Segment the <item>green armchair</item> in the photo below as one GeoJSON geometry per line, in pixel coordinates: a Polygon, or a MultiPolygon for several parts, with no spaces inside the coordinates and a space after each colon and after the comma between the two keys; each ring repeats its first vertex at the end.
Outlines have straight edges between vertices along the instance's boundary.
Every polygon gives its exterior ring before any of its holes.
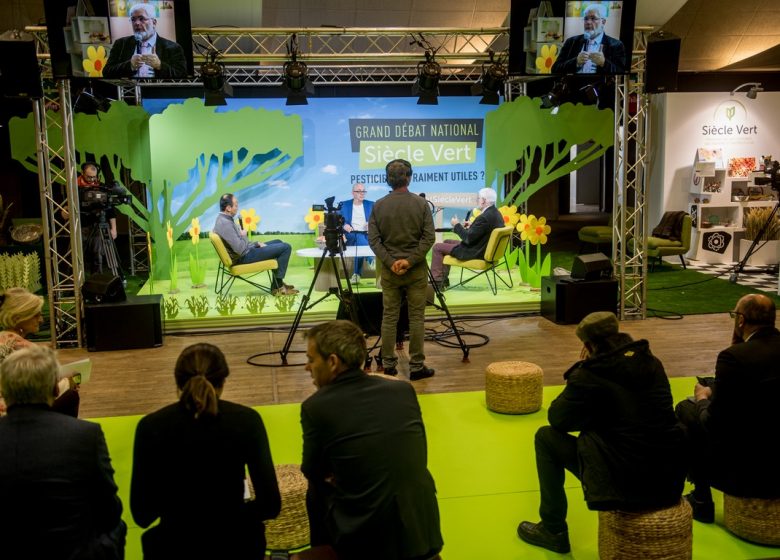
{"type": "MultiPolygon", "coordinates": [[[[691,216],[686,214],[683,219],[681,234],[681,239],[678,241],[650,236],[647,240],[647,256],[651,259],[657,259],[658,263],[662,263],[662,257],[677,255],[679,256],[683,268],[686,269],[686,263],[683,255],[690,250],[692,230],[692,220],[691,216]]],[[[651,263],[651,270],[654,268],[651,263]]]]}

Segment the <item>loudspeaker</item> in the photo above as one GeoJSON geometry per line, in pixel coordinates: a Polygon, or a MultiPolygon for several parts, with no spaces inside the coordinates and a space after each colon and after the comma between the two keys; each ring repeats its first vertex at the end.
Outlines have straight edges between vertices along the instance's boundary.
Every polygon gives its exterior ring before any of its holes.
{"type": "Polygon", "coordinates": [[[85,303],[108,303],[126,301],[126,296],[122,281],[119,277],[109,273],[103,273],[99,274],[94,274],[87,278],[82,287],[82,293],[85,303]]]}
{"type": "Polygon", "coordinates": [[[594,280],[602,278],[609,278],[612,274],[612,266],[608,257],[602,253],[593,253],[591,254],[579,255],[575,257],[572,267],[571,274],[571,278],[578,280],[594,280]]]}
{"type": "Polygon", "coordinates": [[[85,317],[88,351],[95,351],[158,347],[162,345],[162,327],[161,308],[162,296],[158,294],[146,296],[131,296],[123,302],[85,305],[85,317]]]}
{"type": "Polygon", "coordinates": [[[646,51],[645,74],[645,93],[660,93],[677,91],[677,83],[681,38],[667,32],[659,31],[652,34],[648,37],[646,51]]]}
{"type": "Polygon", "coordinates": [[[618,280],[572,281],[569,276],[543,277],[541,287],[542,292],[540,312],[543,317],[558,324],[577,324],[588,314],[597,311],[607,311],[616,312],[618,299],[618,280]]]}
{"type": "Polygon", "coordinates": [[[28,33],[12,30],[0,34],[0,94],[7,97],[41,98],[43,94],[41,82],[40,70],[33,37],[28,33]]]}
{"type": "MultiPolygon", "coordinates": [[[[381,333],[381,326],[383,314],[383,301],[381,292],[371,292],[367,293],[353,293],[353,303],[357,317],[357,324],[360,326],[364,333],[370,336],[379,336],[381,333]]],[[[401,307],[397,329],[397,338],[403,341],[403,333],[408,332],[409,326],[407,301],[404,301],[401,307]]],[[[337,319],[352,320],[343,302],[340,302],[337,313],[337,319]]]]}

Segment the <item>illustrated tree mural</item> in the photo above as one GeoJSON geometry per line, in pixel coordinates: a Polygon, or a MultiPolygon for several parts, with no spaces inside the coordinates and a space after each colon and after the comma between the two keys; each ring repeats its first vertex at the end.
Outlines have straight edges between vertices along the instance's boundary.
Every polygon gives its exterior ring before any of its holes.
{"type": "Polygon", "coordinates": [[[541,109],[540,100],[527,97],[520,97],[510,103],[503,104],[498,109],[487,114],[485,124],[486,150],[485,163],[487,184],[498,186],[499,204],[520,205],[549,183],[582,167],[586,164],[601,157],[614,142],[614,112],[608,109],[599,110],[596,106],[563,103],[555,114],[550,109],[541,109]],[[517,180],[502,199],[500,184],[504,174],[519,171],[517,180]],[[569,159],[572,147],[588,143],[589,147],[578,150],[576,157],[569,159]]]}

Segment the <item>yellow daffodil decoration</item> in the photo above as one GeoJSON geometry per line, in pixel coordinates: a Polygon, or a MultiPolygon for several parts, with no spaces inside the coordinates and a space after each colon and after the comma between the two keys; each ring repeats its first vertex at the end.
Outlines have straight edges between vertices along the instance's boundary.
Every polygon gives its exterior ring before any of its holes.
{"type": "Polygon", "coordinates": [[[540,74],[550,74],[553,65],[558,57],[558,47],[554,44],[542,44],[540,51],[540,56],[537,57],[535,63],[536,67],[540,74]]]}
{"type": "Polygon", "coordinates": [[[198,217],[192,219],[190,228],[189,232],[193,245],[197,245],[199,242],[201,230],[198,217]]]}
{"type": "Polygon", "coordinates": [[[247,210],[241,210],[240,213],[243,225],[244,230],[250,232],[254,232],[257,228],[260,221],[260,217],[256,213],[255,208],[250,208],[247,210]]]}
{"type": "Polygon", "coordinates": [[[479,208],[473,208],[471,212],[471,219],[472,221],[482,213],[482,210],[479,208]]]}
{"type": "Polygon", "coordinates": [[[534,245],[538,244],[542,245],[547,242],[547,236],[551,231],[551,227],[546,224],[546,217],[539,217],[529,235],[530,242],[534,245]]]}
{"type": "Polygon", "coordinates": [[[533,215],[527,215],[523,214],[519,216],[519,221],[516,226],[516,230],[521,233],[521,240],[525,241],[529,240],[531,231],[535,229],[537,218],[533,215]]]}
{"type": "Polygon", "coordinates": [[[167,242],[170,249],[174,248],[173,247],[174,242],[173,233],[173,229],[169,220],[166,225],[166,232],[167,242]]]}
{"type": "Polygon", "coordinates": [[[504,205],[499,208],[499,212],[500,212],[504,220],[505,226],[515,226],[519,220],[521,216],[517,213],[517,209],[515,205],[509,206],[504,205]]]}
{"type": "Polygon", "coordinates": [[[320,211],[310,210],[308,214],[305,217],[305,221],[308,225],[310,230],[316,230],[319,224],[323,223],[324,219],[324,211],[320,211]]]}
{"type": "Polygon", "coordinates": [[[87,58],[82,60],[82,67],[89,77],[103,77],[103,69],[105,68],[107,61],[107,54],[105,48],[102,46],[95,47],[90,45],[87,49],[87,58]]]}

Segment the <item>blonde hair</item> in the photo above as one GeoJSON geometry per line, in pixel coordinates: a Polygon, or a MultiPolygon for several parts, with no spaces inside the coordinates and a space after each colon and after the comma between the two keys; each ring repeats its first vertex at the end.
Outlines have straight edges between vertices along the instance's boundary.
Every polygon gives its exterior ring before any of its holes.
{"type": "Polygon", "coordinates": [[[12,330],[20,323],[30,319],[40,313],[44,302],[43,298],[30,292],[24,288],[14,287],[6,290],[0,297],[3,301],[0,304],[0,327],[6,330],[12,330]]]}

